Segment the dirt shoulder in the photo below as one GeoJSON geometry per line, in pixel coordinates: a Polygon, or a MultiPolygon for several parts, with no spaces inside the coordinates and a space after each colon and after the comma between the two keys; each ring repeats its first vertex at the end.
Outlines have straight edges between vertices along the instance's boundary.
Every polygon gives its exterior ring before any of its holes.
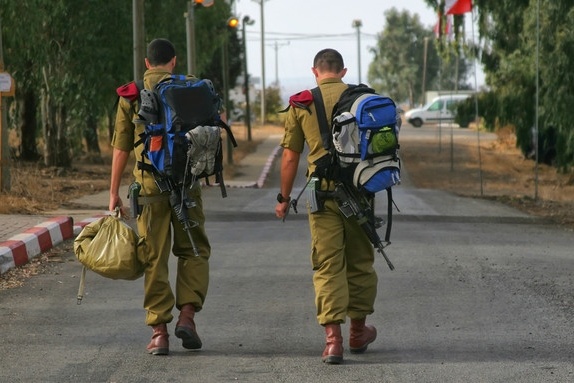
{"type": "MultiPolygon", "coordinates": [[[[452,146],[447,133],[439,140],[436,135],[431,138],[422,140],[416,139],[401,138],[401,156],[412,182],[416,187],[442,190],[463,196],[496,200],[530,214],[549,218],[574,230],[574,174],[561,174],[554,168],[541,164],[536,169],[535,162],[525,158],[517,148],[515,135],[507,130],[497,132],[495,139],[477,139],[476,130],[469,128],[470,134],[466,140],[457,139],[452,146]]],[[[407,125],[404,129],[415,129],[407,125]]]]}

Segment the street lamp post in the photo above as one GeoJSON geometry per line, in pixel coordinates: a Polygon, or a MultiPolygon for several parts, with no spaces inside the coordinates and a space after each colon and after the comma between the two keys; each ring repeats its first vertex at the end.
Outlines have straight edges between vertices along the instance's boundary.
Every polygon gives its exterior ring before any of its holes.
{"type": "Polygon", "coordinates": [[[196,70],[196,57],[195,46],[196,48],[195,39],[195,27],[194,8],[196,4],[200,4],[205,7],[209,7],[214,4],[214,0],[189,0],[188,3],[187,12],[185,13],[186,21],[187,62],[187,70],[188,74],[193,74],[196,70]]]}
{"type": "Polygon", "coordinates": [[[187,53],[187,70],[188,74],[193,74],[196,66],[195,61],[195,37],[194,14],[194,8],[195,4],[194,0],[189,0],[188,4],[186,16],[186,39],[187,45],[186,49],[187,53]]]}
{"type": "Polygon", "coordinates": [[[357,39],[358,59],[358,83],[361,83],[361,52],[360,33],[360,29],[362,26],[362,21],[359,19],[354,19],[352,25],[355,29],[356,27],[357,33],[357,39]]]}
{"type": "MultiPolygon", "coordinates": [[[[236,17],[232,16],[227,21],[227,29],[224,41],[222,48],[222,57],[224,97],[224,106],[229,123],[230,117],[232,107],[229,95],[230,88],[229,77],[229,35],[230,31],[236,30],[239,22],[236,17]]],[[[227,164],[233,164],[232,145],[230,137],[228,135],[227,140],[227,164]]]]}
{"type": "Polygon", "coordinates": [[[242,18],[242,36],[243,58],[244,79],[245,99],[246,104],[245,119],[246,124],[247,128],[247,137],[248,141],[252,141],[251,128],[251,121],[250,98],[249,75],[247,64],[247,53],[246,30],[246,25],[253,25],[254,21],[247,15],[242,18]]]}
{"type": "Polygon", "coordinates": [[[144,21],[144,0],[132,0],[132,12],[133,26],[132,30],[133,34],[133,66],[134,78],[137,79],[143,78],[143,74],[145,70],[144,61],[145,53],[144,28],[145,30],[144,21]]]}

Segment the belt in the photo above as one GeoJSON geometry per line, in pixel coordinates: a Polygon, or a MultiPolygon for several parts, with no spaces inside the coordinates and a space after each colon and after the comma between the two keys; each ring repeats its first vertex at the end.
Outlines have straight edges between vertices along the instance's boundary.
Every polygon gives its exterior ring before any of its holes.
{"type": "Polygon", "coordinates": [[[139,204],[144,205],[149,205],[154,203],[161,202],[169,201],[169,194],[159,194],[161,195],[149,196],[139,196],[138,201],[139,204]]]}
{"type": "Polygon", "coordinates": [[[334,191],[327,191],[315,190],[316,196],[321,199],[333,199],[335,194],[334,191]]]}

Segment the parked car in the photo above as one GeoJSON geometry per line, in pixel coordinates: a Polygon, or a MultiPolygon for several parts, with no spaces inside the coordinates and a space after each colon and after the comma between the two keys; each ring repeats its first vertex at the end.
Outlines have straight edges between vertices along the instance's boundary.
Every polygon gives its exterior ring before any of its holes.
{"type": "Polygon", "coordinates": [[[428,104],[421,108],[411,109],[405,113],[405,119],[415,127],[421,127],[424,123],[454,122],[456,104],[461,101],[467,99],[471,95],[458,95],[455,94],[451,95],[446,95],[440,96],[434,99],[428,104]]]}

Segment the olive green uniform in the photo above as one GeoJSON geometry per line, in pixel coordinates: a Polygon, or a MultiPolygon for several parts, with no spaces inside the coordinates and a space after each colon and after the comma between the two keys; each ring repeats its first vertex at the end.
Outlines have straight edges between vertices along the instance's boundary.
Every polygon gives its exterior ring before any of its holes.
{"type": "MultiPolygon", "coordinates": [[[[144,276],[144,307],[147,311],[146,324],[151,326],[171,322],[173,318],[171,313],[174,303],[179,310],[184,304],[191,303],[197,311],[201,310],[208,290],[210,246],[204,227],[205,220],[201,195],[201,187],[197,181],[188,193],[189,197],[195,202],[196,206],[188,209],[189,217],[199,224],[192,229],[192,237],[200,255],[195,256],[187,233],[169,205],[169,193],[161,195],[150,173],[138,170],[136,165],[133,171],[134,178],[143,186],[139,197],[144,203],[143,210],[137,221],[139,235],[145,239],[144,255],[147,266],[144,276]],[[178,258],[175,291],[175,299],[169,282],[168,263],[171,251],[178,258]],[[144,197],[152,197],[147,204],[144,197]],[[173,234],[173,248],[171,245],[173,234]]],[[[133,123],[137,106],[120,97],[112,144],[114,148],[129,152],[134,150],[136,160],[142,160],[143,144],[135,145],[144,129],[143,125],[133,123]]],[[[163,70],[149,69],[144,73],[144,87],[151,90],[161,79],[171,74],[163,70]]]]}
{"type": "MultiPolygon", "coordinates": [[[[377,289],[377,275],[373,267],[374,259],[374,249],[365,233],[354,219],[346,219],[340,212],[334,199],[327,199],[323,210],[309,215],[309,219],[312,243],[311,248],[311,261],[314,272],[313,280],[316,299],[317,317],[319,324],[324,325],[328,323],[344,323],[347,315],[352,319],[362,319],[373,312],[377,289]]],[[[300,108],[290,108],[285,123],[285,132],[281,146],[299,153],[303,152],[305,141],[309,146],[308,165],[308,175],[314,171],[313,162],[327,153],[323,146],[317,119],[315,105],[311,103],[310,111],[300,108]]],[[[325,79],[319,83],[329,122],[333,106],[347,86],[340,79],[325,79]]],[[[324,182],[322,189],[332,189],[333,185],[327,186],[324,182]]]]}

